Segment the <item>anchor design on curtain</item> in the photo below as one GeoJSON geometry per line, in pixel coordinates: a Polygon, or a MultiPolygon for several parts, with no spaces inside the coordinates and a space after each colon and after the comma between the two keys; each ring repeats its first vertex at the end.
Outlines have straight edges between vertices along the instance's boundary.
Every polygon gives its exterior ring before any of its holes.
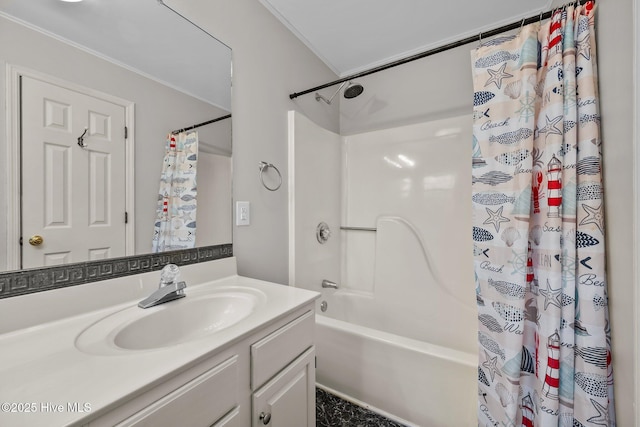
{"type": "Polygon", "coordinates": [[[613,380],[605,266],[605,245],[601,164],[600,119],[598,100],[594,18],[596,4],[588,2],[583,6],[568,6],[555,12],[549,21],[524,26],[518,35],[487,43],[472,52],[474,91],[473,183],[472,187],[474,256],[479,323],[478,420],[480,426],[614,426],[613,380]]]}
{"type": "Polygon", "coordinates": [[[167,137],[165,154],[158,196],[158,201],[152,246],[152,253],[181,249],[195,248],[196,234],[197,189],[196,178],[198,147],[198,132],[182,132],[177,135],[169,134],[167,137]]]}

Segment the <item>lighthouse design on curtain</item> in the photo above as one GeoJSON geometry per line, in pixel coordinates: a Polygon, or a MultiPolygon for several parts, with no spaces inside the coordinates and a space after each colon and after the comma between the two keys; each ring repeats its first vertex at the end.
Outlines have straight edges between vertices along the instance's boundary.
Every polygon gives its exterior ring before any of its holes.
{"type": "Polygon", "coordinates": [[[554,155],[553,155],[547,166],[547,183],[548,195],[547,200],[549,209],[546,215],[550,218],[560,218],[560,209],[562,201],[562,185],[561,181],[562,169],[562,164],[558,158],[554,155]]]}
{"type": "Polygon", "coordinates": [[[560,360],[560,337],[557,330],[553,335],[549,336],[547,344],[547,367],[546,369],[544,383],[542,387],[542,391],[545,396],[551,399],[558,399],[559,380],[560,360]]]}
{"type": "Polygon", "coordinates": [[[196,178],[198,147],[198,132],[182,132],[177,135],[169,134],[166,141],[162,172],[158,197],[158,201],[152,246],[152,252],[163,252],[173,250],[194,248],[196,240],[197,185],[196,178]]]}

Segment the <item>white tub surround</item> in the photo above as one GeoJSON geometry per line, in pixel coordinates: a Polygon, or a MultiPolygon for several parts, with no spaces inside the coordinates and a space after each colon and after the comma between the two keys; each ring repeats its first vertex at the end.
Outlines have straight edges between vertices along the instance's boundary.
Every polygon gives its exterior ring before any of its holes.
{"type": "MultiPolygon", "coordinates": [[[[307,366],[306,382],[315,381],[314,372],[309,371],[313,358],[313,330],[307,318],[313,319],[313,301],[318,297],[317,293],[235,275],[235,257],[182,267],[182,279],[187,282],[186,297],[163,305],[187,303],[195,298],[224,290],[231,292],[240,291],[255,295],[259,301],[249,316],[226,328],[200,338],[163,348],[147,350],[128,350],[113,348],[103,355],[80,350],[76,344],[77,337],[91,325],[114,313],[134,306],[157,287],[159,272],[127,277],[88,285],[0,300],[0,349],[0,401],[17,405],[1,407],[0,426],[100,425],[93,422],[114,413],[118,422],[134,414],[146,415],[141,409],[157,402],[170,391],[180,389],[182,378],[186,381],[217,374],[218,370],[239,385],[235,393],[213,388],[216,392],[231,395],[236,409],[224,413],[220,426],[248,425],[251,415],[241,413],[251,407],[251,400],[269,393],[268,385],[282,376],[286,377],[290,366],[300,364],[307,366]],[[280,345],[281,352],[291,350],[286,363],[290,365],[278,373],[283,366],[270,366],[270,341],[286,335],[291,341],[280,345]],[[25,413],[27,405],[32,412],[25,413]]],[[[162,310],[162,305],[146,310],[162,310]]],[[[254,402],[254,410],[258,408],[259,400],[254,402]]]]}
{"type": "Polygon", "coordinates": [[[298,287],[323,292],[315,308],[325,316],[317,316],[318,383],[345,399],[361,404],[405,424],[424,426],[464,426],[473,424],[477,399],[477,320],[472,257],[473,251],[469,205],[471,180],[469,164],[472,116],[466,115],[342,137],[325,130],[298,113],[290,113],[290,283],[298,287]],[[327,222],[333,233],[326,243],[320,244],[312,237],[319,221],[327,222]],[[321,287],[324,279],[336,283],[337,289],[321,287]]]}

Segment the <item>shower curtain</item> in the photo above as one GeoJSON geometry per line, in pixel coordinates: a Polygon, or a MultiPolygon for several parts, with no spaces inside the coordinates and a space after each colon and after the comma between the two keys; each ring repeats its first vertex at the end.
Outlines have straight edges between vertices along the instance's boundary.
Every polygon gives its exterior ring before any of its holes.
{"type": "Polygon", "coordinates": [[[152,252],[161,252],[180,249],[194,248],[196,238],[196,222],[197,192],[196,177],[198,146],[198,132],[182,132],[177,135],[169,134],[166,141],[165,154],[160,182],[152,248],[152,252]]]}
{"type": "Polygon", "coordinates": [[[601,166],[600,116],[598,102],[594,19],[595,4],[590,2],[582,6],[568,6],[555,12],[549,21],[523,27],[518,35],[491,40],[471,53],[474,85],[474,121],[472,186],[474,261],[479,322],[478,411],[479,426],[615,426],[604,247],[605,239],[601,166]]]}

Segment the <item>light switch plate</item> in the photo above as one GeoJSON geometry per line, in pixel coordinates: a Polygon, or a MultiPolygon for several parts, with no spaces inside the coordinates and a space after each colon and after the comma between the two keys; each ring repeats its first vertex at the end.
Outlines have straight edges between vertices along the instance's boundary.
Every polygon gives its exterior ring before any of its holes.
{"type": "Polygon", "coordinates": [[[250,201],[236,201],[236,226],[246,226],[250,225],[250,201]]]}

